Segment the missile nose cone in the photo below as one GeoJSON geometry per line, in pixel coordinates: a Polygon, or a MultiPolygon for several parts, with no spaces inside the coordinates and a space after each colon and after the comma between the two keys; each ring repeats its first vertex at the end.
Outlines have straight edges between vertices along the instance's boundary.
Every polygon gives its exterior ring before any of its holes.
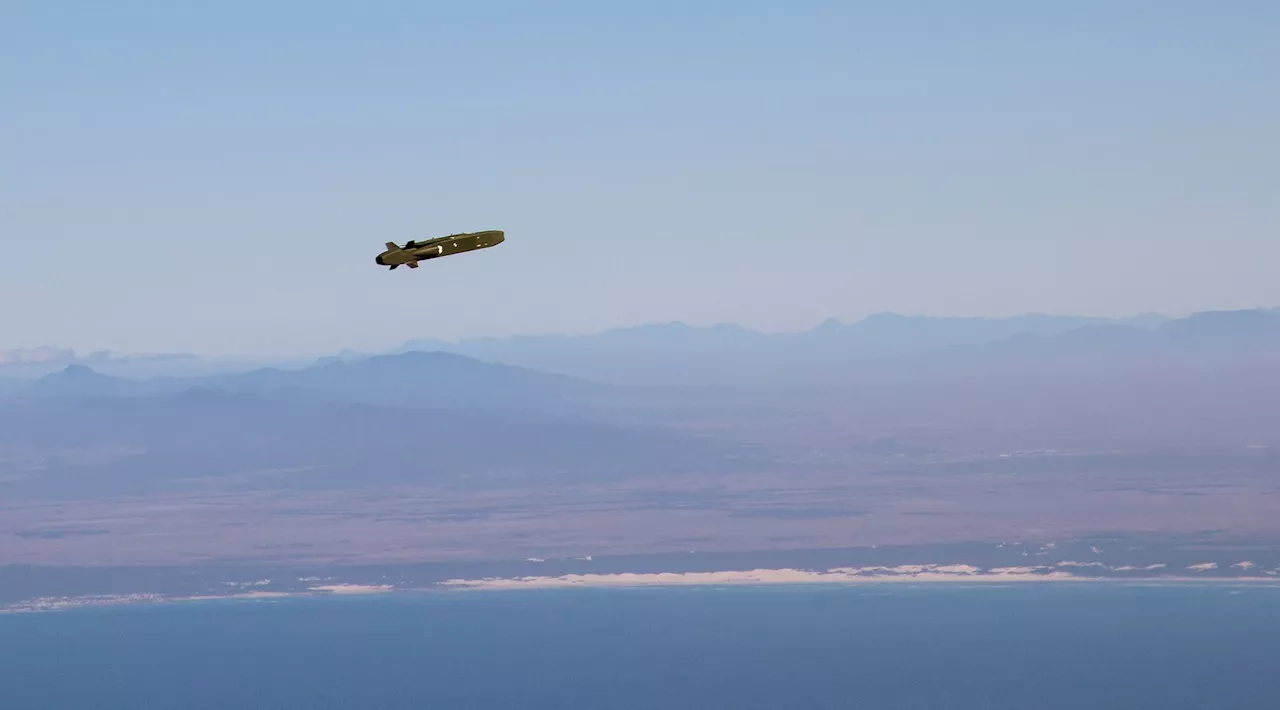
{"type": "Polygon", "coordinates": [[[385,265],[382,255],[378,255],[375,259],[375,263],[379,265],[385,265]]]}

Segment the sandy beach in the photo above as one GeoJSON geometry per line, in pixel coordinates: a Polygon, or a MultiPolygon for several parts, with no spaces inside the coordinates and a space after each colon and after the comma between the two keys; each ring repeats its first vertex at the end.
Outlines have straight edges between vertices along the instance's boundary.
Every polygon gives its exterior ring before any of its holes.
{"type": "Polygon", "coordinates": [[[1009,567],[984,570],[968,565],[905,565],[896,567],[835,568],[824,571],[789,569],[759,569],[739,571],[634,574],[579,574],[556,576],[535,576],[514,578],[454,579],[442,582],[440,586],[452,589],[527,589],[613,587],[821,584],[939,583],[956,583],[1097,582],[1128,582],[1133,583],[1178,582],[1280,583],[1276,571],[1268,571],[1267,576],[1243,577],[1173,576],[1147,577],[1087,576],[1047,567],[1009,567]]]}

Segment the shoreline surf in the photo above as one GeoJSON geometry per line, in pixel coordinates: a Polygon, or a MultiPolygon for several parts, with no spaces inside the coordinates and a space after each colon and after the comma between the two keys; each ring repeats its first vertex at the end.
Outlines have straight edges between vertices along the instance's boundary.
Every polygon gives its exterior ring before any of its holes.
{"type": "Polygon", "coordinates": [[[301,591],[255,591],[221,595],[211,594],[184,596],[147,593],[32,598],[0,608],[0,615],[40,613],[109,606],[114,607],[220,601],[270,601],[288,599],[349,597],[433,593],[569,589],[608,589],[794,586],[942,585],[995,586],[1013,584],[1111,584],[1136,586],[1197,585],[1230,586],[1280,586],[1280,575],[1268,570],[1261,576],[1190,576],[1183,574],[1140,576],[1091,576],[1035,567],[981,569],[968,565],[905,565],[897,567],[835,568],[820,571],[789,568],[670,573],[572,574],[553,576],[495,577],[472,579],[447,579],[431,585],[404,586],[337,583],[313,586],[301,591]]]}

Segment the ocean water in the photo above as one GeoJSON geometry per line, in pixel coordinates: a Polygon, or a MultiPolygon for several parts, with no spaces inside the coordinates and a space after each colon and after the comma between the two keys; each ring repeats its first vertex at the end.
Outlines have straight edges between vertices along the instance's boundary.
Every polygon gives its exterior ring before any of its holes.
{"type": "Polygon", "coordinates": [[[1280,589],[1260,588],[1034,584],[1014,587],[902,586],[519,591],[186,604],[93,609],[0,618],[0,709],[81,709],[564,708],[635,710],[641,708],[823,708],[1000,710],[1267,710],[1280,707],[1280,589]]]}

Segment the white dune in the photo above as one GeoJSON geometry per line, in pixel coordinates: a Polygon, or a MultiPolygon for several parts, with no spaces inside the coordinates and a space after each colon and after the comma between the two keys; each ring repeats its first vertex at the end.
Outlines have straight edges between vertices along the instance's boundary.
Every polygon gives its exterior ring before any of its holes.
{"type": "Polygon", "coordinates": [[[308,590],[314,592],[325,592],[333,594],[353,595],[358,594],[371,594],[387,592],[393,589],[391,585],[368,585],[346,584],[337,584],[333,585],[309,586],[308,590]]]}
{"type": "Polygon", "coordinates": [[[1146,567],[1139,567],[1128,565],[1115,567],[1111,567],[1112,571],[1152,571],[1163,568],[1167,566],[1165,563],[1158,563],[1145,566],[1146,567]]]}
{"type": "Polygon", "coordinates": [[[984,573],[968,565],[906,565],[899,567],[839,568],[822,571],[787,569],[674,573],[571,574],[554,577],[543,576],[511,578],[453,579],[441,583],[445,587],[471,589],[674,586],[711,585],[809,584],[814,583],[854,584],[905,582],[984,582],[1089,580],[1063,571],[1040,573],[1043,568],[1027,567],[1001,568],[984,573]]]}

